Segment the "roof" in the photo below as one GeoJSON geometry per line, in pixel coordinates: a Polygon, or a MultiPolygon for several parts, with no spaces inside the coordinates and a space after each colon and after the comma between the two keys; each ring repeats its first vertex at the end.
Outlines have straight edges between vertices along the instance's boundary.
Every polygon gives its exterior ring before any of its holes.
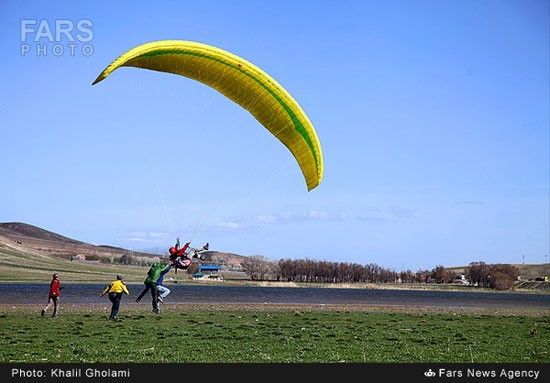
{"type": "Polygon", "coordinates": [[[221,266],[217,265],[201,265],[200,267],[199,265],[199,270],[202,271],[209,271],[220,270],[221,266]]]}

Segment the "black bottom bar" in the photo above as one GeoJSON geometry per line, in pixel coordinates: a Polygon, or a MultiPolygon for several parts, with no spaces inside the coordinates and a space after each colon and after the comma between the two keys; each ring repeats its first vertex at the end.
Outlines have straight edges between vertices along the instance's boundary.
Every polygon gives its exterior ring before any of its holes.
{"type": "Polygon", "coordinates": [[[136,382],[151,381],[158,383],[158,379],[187,379],[200,380],[204,378],[229,380],[233,378],[240,380],[273,378],[306,377],[308,382],[313,378],[341,380],[351,378],[355,381],[371,381],[376,380],[414,382],[550,382],[550,363],[493,363],[485,364],[419,363],[323,364],[254,364],[246,363],[238,364],[210,363],[185,364],[169,363],[165,364],[125,363],[102,364],[88,363],[45,364],[25,363],[2,363],[0,367],[0,382],[51,382],[73,382],[77,381],[94,382],[136,382]]]}

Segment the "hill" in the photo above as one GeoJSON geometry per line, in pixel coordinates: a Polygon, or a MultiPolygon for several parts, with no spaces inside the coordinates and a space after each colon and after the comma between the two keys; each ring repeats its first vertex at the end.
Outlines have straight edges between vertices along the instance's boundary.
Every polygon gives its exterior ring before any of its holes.
{"type": "Polygon", "coordinates": [[[47,255],[70,259],[74,257],[87,258],[94,260],[100,259],[100,257],[109,257],[118,258],[125,254],[128,255],[152,258],[156,258],[156,255],[132,251],[117,247],[101,245],[97,246],[60,235],[44,229],[28,224],[16,222],[11,222],[7,223],[0,223],[0,243],[5,243],[22,251],[28,250],[47,255]]]}
{"type": "MultiPolygon", "coordinates": [[[[88,281],[93,282],[110,280],[116,274],[122,272],[127,281],[142,281],[149,265],[154,262],[165,257],[161,255],[135,251],[108,245],[94,245],[58,234],[29,224],[17,222],[0,223],[0,282],[47,281],[53,272],[63,273],[66,282],[69,280],[75,282],[88,281]],[[123,255],[132,259],[132,265],[124,265],[120,263],[123,255]]],[[[204,254],[204,261],[222,265],[227,270],[240,271],[240,264],[245,257],[241,255],[216,251],[209,251],[204,254]]],[[[180,273],[181,279],[185,278],[186,273],[180,273]]]]}
{"type": "Polygon", "coordinates": [[[225,266],[229,270],[238,271],[242,271],[241,263],[246,257],[246,256],[230,253],[221,252],[217,251],[209,251],[202,253],[203,261],[225,266]]]}
{"type": "Polygon", "coordinates": [[[41,240],[53,241],[62,243],[77,244],[82,244],[83,242],[74,240],[70,238],[48,231],[32,225],[22,223],[14,222],[9,222],[7,223],[0,223],[0,234],[4,234],[8,236],[20,237],[21,238],[27,237],[36,239],[41,240]]]}

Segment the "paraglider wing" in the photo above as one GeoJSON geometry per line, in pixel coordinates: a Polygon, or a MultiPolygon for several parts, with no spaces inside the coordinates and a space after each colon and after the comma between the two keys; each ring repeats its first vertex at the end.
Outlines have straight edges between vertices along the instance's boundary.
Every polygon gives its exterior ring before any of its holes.
{"type": "Polygon", "coordinates": [[[203,83],[215,89],[250,112],[256,119],[289,149],[297,161],[305,178],[308,190],[314,189],[321,181],[323,174],[323,159],[319,140],[311,122],[298,104],[286,90],[264,71],[247,61],[227,51],[201,43],[176,40],[169,40],[143,44],[126,52],[109,65],[98,77],[92,85],[101,81],[118,68],[124,66],[134,67],[178,74],[203,83]]]}

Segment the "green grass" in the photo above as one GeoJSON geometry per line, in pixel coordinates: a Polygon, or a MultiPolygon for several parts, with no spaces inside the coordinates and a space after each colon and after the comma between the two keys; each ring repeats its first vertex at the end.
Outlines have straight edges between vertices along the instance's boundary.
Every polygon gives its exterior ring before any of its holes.
{"type": "Polygon", "coordinates": [[[226,310],[202,309],[174,306],[157,316],[151,313],[145,308],[125,307],[123,303],[118,322],[107,321],[107,311],[102,307],[89,307],[63,310],[58,319],[40,318],[38,308],[6,308],[0,315],[0,362],[360,362],[550,362],[550,316],[510,316],[459,314],[316,310],[298,312],[291,309],[226,310]]]}
{"type": "Polygon", "coordinates": [[[106,264],[79,262],[72,262],[69,260],[52,256],[33,255],[20,251],[9,248],[7,246],[0,244],[0,283],[50,283],[52,272],[60,273],[63,282],[107,282],[119,273],[124,273],[126,281],[133,282],[142,281],[147,272],[148,268],[144,267],[115,265],[106,264]]]}

